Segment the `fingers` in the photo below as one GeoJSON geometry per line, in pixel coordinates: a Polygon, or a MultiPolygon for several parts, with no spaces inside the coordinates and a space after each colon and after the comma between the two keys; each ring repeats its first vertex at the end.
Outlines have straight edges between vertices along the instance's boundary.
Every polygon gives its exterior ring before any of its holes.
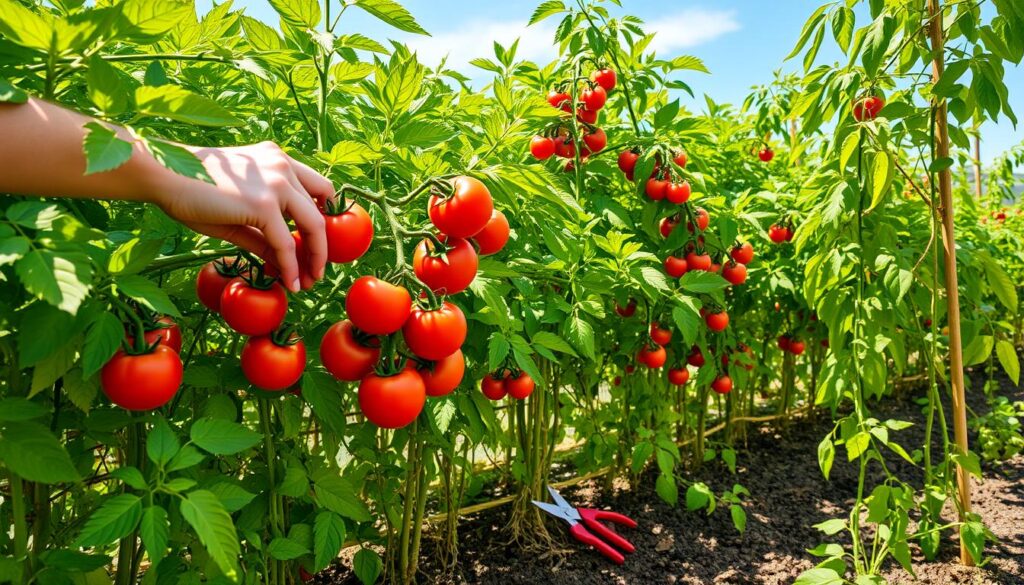
{"type": "Polygon", "coordinates": [[[272,250],[273,263],[279,268],[281,281],[291,292],[298,292],[301,287],[295,242],[280,210],[272,209],[261,217],[258,227],[262,232],[272,250]]]}
{"type": "Polygon", "coordinates": [[[334,201],[336,197],[336,191],[333,183],[329,180],[305,164],[291,158],[292,167],[295,175],[302,186],[308,194],[322,204],[327,200],[334,201]]]}
{"type": "MultiPolygon", "coordinates": [[[[301,260],[307,262],[308,270],[314,279],[322,279],[327,259],[327,243],[324,218],[311,199],[303,193],[295,192],[286,204],[285,212],[293,219],[302,238],[305,250],[306,258],[301,260]]],[[[305,286],[312,285],[305,283],[301,283],[305,286]]]]}

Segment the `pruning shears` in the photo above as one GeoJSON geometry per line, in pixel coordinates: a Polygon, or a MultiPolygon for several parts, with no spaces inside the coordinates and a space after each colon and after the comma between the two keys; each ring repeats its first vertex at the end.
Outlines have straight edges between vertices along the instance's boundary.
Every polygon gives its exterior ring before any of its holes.
{"type": "Polygon", "coordinates": [[[616,564],[623,564],[625,559],[622,553],[611,545],[627,553],[635,552],[635,548],[631,543],[600,522],[607,521],[634,529],[638,524],[627,516],[614,512],[601,510],[578,508],[571,505],[553,488],[547,487],[555,504],[533,500],[533,504],[548,513],[569,523],[570,533],[575,540],[593,547],[604,556],[616,564]]]}

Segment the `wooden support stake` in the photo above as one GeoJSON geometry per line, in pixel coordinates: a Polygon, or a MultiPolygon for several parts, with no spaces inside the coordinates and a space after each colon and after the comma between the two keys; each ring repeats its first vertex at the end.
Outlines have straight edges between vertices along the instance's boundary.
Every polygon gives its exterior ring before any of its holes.
{"type": "MultiPolygon", "coordinates": [[[[958,451],[967,453],[968,445],[958,285],[951,172],[948,167],[939,172],[940,213],[942,224],[943,245],[945,253],[945,285],[947,294],[950,347],[950,371],[955,441],[958,451]]],[[[944,71],[944,38],[941,0],[927,0],[929,16],[929,31],[933,61],[933,82],[938,83],[944,71]]],[[[947,106],[945,98],[940,98],[935,105],[935,123],[936,159],[949,158],[949,143],[947,106]]],[[[970,496],[971,487],[969,473],[958,464],[956,470],[960,516],[961,521],[971,509],[970,496]]],[[[960,550],[961,563],[966,566],[973,566],[974,562],[966,547],[961,527],[960,550]]]]}

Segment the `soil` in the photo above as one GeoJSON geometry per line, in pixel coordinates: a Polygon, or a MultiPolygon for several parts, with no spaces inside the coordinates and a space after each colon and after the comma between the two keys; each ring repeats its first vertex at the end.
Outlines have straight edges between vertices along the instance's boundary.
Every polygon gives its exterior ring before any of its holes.
{"type": "MultiPolygon", "coordinates": [[[[857,467],[845,461],[844,451],[839,448],[830,481],[823,478],[817,464],[816,445],[832,427],[826,414],[814,419],[795,421],[781,430],[766,426],[749,429],[746,449],[739,450],[736,476],[721,465],[708,465],[688,476],[708,484],[717,494],[739,482],[751,492],[746,499],[747,527],[742,536],[734,529],[728,511],[721,508],[711,515],[668,506],[653,492],[654,476],[642,477],[635,487],[622,482],[605,491],[595,480],[561,492],[571,503],[621,512],[638,521],[638,528],[619,531],[637,547],[622,566],[617,566],[568,537],[565,523],[554,519],[549,526],[557,537],[556,549],[539,554],[524,553],[507,544],[502,529],[507,521],[508,507],[495,509],[464,520],[459,529],[460,561],[457,573],[444,575],[432,562],[431,542],[424,543],[420,582],[442,584],[542,584],[551,585],[600,584],[788,584],[816,561],[806,550],[831,540],[811,526],[824,520],[847,515],[856,491],[857,467]]],[[[884,575],[890,583],[969,584],[1024,584],[1024,454],[1009,461],[984,467],[985,482],[974,482],[973,506],[1000,541],[987,547],[984,568],[967,568],[959,565],[959,546],[954,531],[946,531],[939,559],[928,563],[914,550],[916,580],[893,561],[884,575]]],[[[914,403],[912,391],[905,398],[874,406],[873,414],[880,419],[922,421],[921,408],[914,403]]],[[[972,371],[968,402],[975,413],[986,410],[980,373],[972,371]]],[[[923,424],[891,435],[909,451],[923,443],[923,424]]],[[[338,567],[318,576],[319,583],[357,583],[349,570],[338,567]]],[[[913,485],[920,485],[920,470],[911,465],[894,463],[896,474],[913,485]]],[[[1002,376],[1002,393],[1020,401],[1024,391],[1002,376]]],[[[947,518],[956,514],[948,507],[947,518]]]]}

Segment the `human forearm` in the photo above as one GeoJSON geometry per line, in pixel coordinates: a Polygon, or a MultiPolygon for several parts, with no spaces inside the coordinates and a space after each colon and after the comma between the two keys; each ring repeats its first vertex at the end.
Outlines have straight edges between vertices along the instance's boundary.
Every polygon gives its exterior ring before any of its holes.
{"type": "Polygon", "coordinates": [[[133,143],[133,154],[126,163],[113,170],[85,175],[86,161],[82,143],[87,132],[85,125],[93,119],[42,100],[30,99],[26,104],[0,104],[0,161],[0,192],[28,195],[155,201],[157,184],[174,182],[173,173],[161,165],[123,128],[109,125],[123,139],[133,143]]]}

